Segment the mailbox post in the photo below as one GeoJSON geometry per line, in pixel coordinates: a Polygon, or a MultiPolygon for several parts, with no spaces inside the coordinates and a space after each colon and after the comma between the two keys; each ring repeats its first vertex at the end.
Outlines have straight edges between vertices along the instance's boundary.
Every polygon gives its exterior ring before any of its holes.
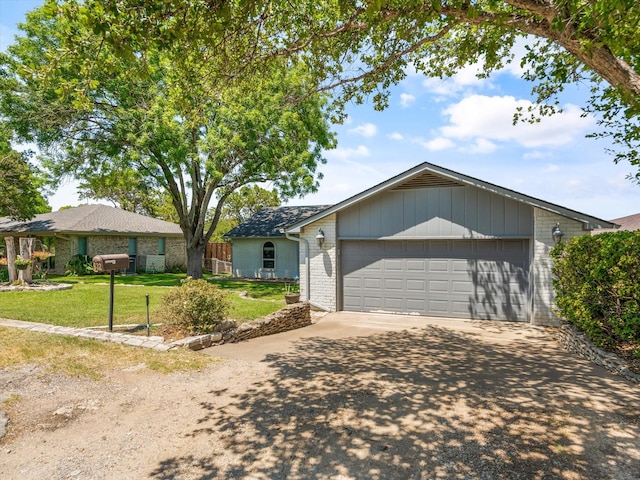
{"type": "Polygon", "coordinates": [[[129,256],[126,254],[113,254],[109,255],[98,255],[93,257],[93,267],[96,272],[110,272],[110,291],[109,314],[109,331],[113,332],[114,290],[114,281],[115,271],[128,268],[129,264],[129,256]]]}

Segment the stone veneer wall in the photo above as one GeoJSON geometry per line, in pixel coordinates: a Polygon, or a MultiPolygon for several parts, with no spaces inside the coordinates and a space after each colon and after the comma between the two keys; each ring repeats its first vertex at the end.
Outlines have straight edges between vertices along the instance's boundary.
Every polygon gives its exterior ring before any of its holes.
{"type": "Polygon", "coordinates": [[[533,314],[531,323],[535,325],[547,325],[555,326],[559,325],[561,320],[553,311],[555,303],[555,294],[553,290],[551,269],[553,262],[549,254],[554,245],[552,237],[552,227],[559,223],[561,229],[564,234],[563,242],[573,237],[591,233],[583,228],[582,223],[538,208],[534,208],[534,248],[532,265],[533,271],[533,314]]]}
{"type": "MultiPolygon", "coordinates": [[[[100,235],[87,236],[87,252],[89,257],[103,254],[128,253],[129,241],[130,236],[100,235]]],[[[77,254],[78,248],[78,236],[61,238],[56,236],[55,243],[55,266],[54,273],[64,274],[66,264],[73,255],[77,254]]],[[[165,265],[167,269],[186,267],[186,250],[184,238],[165,237],[165,265]]],[[[162,236],[137,236],[137,269],[144,269],[146,255],[153,255],[158,254],[158,239],[162,236]]]]}
{"type": "Polygon", "coordinates": [[[227,343],[235,343],[253,338],[275,334],[311,325],[310,304],[300,302],[286,307],[265,317],[236,326],[234,321],[232,327],[222,332],[187,338],[171,343],[170,347],[185,347],[195,351],[212,346],[227,343]]]}
{"type": "Polygon", "coordinates": [[[558,330],[559,338],[560,343],[569,351],[580,355],[616,374],[621,376],[626,379],[640,384],[640,375],[630,371],[627,362],[616,355],[605,351],[594,345],[584,332],[580,332],[572,325],[564,321],[558,330]]]}
{"type": "Polygon", "coordinates": [[[301,245],[300,264],[300,280],[301,298],[310,301],[313,305],[328,311],[337,311],[337,247],[336,224],[336,215],[332,214],[318,221],[306,226],[300,236],[308,241],[310,259],[311,287],[310,298],[307,290],[306,273],[306,262],[304,256],[305,245],[301,245]],[[319,229],[322,229],[325,237],[323,248],[318,247],[316,239],[319,229]]]}

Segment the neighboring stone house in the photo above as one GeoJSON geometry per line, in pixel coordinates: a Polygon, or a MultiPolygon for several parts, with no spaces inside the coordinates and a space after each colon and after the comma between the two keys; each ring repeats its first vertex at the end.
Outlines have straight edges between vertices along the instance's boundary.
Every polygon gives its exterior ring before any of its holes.
{"type": "Polygon", "coordinates": [[[272,279],[292,279],[299,276],[299,251],[297,242],[286,238],[284,232],[286,227],[324,210],[330,206],[283,206],[281,207],[267,207],[263,208],[250,218],[225,234],[225,238],[230,239],[232,243],[232,268],[233,276],[238,277],[272,279]]]}
{"type": "Polygon", "coordinates": [[[551,279],[552,261],[549,254],[555,240],[587,234],[594,228],[614,228],[615,224],[428,163],[423,163],[378,185],[288,227],[287,233],[300,238],[300,283],[302,298],[323,309],[370,312],[388,312],[458,318],[524,321],[539,325],[556,324],[558,319],[552,311],[554,300],[551,279]]]}
{"type": "Polygon", "coordinates": [[[126,211],[105,205],[84,205],[55,212],[37,215],[32,219],[24,222],[13,221],[7,217],[0,218],[0,237],[34,237],[55,255],[52,273],[63,274],[68,261],[76,255],[92,256],[104,254],[128,254],[130,259],[128,272],[145,271],[161,271],[175,269],[184,269],[186,265],[186,251],[184,238],[180,227],[176,224],[126,211]]]}

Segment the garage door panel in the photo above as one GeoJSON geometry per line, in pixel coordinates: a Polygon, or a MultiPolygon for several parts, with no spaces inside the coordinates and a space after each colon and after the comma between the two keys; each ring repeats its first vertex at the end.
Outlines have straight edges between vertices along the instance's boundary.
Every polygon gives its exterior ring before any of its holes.
{"type": "Polygon", "coordinates": [[[431,260],[428,265],[428,272],[431,273],[444,272],[448,272],[449,270],[449,262],[446,260],[431,260]]]}
{"type": "Polygon", "coordinates": [[[406,284],[406,289],[408,294],[415,293],[424,294],[426,286],[426,280],[422,279],[407,279],[406,284]]]}
{"type": "Polygon", "coordinates": [[[404,285],[405,283],[403,279],[398,279],[389,278],[385,279],[384,284],[385,291],[395,290],[398,291],[404,291],[404,285]]]}
{"type": "Polygon", "coordinates": [[[449,302],[444,300],[428,300],[428,309],[431,315],[442,316],[447,316],[450,310],[449,306],[449,302]]]}
{"type": "Polygon", "coordinates": [[[382,297],[378,296],[365,296],[364,299],[363,306],[368,309],[381,309],[383,305],[382,297]]]}
{"type": "Polygon", "coordinates": [[[386,259],[384,262],[384,271],[387,272],[400,272],[404,271],[404,267],[403,262],[401,259],[386,259]]]}
{"type": "Polygon", "coordinates": [[[384,310],[396,312],[403,312],[405,309],[405,302],[404,298],[400,297],[390,297],[388,296],[384,298],[384,310]]]}
{"type": "Polygon", "coordinates": [[[385,281],[381,278],[363,277],[365,278],[362,278],[363,289],[381,290],[384,282],[385,281]]]}
{"type": "Polygon", "coordinates": [[[445,280],[428,280],[428,288],[429,286],[428,292],[433,293],[447,293],[449,290],[449,282],[445,280]]]}
{"type": "Polygon", "coordinates": [[[473,285],[471,281],[467,280],[468,281],[451,281],[451,289],[452,293],[457,294],[471,294],[473,291],[473,285]]]}
{"type": "Polygon", "coordinates": [[[422,241],[392,241],[386,242],[342,241],[342,271],[343,305],[344,310],[367,311],[380,310],[428,315],[488,319],[528,320],[530,307],[529,266],[529,240],[426,240],[422,241]]]}
{"type": "Polygon", "coordinates": [[[426,260],[412,259],[407,259],[406,262],[406,270],[409,272],[426,272],[426,268],[427,262],[426,260]]]}

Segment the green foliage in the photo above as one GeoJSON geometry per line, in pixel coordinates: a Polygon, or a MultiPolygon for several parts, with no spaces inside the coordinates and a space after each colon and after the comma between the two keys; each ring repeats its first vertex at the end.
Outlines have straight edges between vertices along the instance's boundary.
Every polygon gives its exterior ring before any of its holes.
{"type": "Polygon", "coordinates": [[[96,272],[93,269],[92,259],[86,255],[82,255],[78,254],[73,256],[65,265],[65,275],[73,276],[80,275],[90,275],[96,272]]]}
{"type": "MultiPolygon", "coordinates": [[[[162,48],[153,42],[137,44],[135,54],[112,42],[105,42],[103,36],[122,33],[103,2],[50,2],[28,15],[22,34],[0,57],[0,111],[21,141],[37,141],[44,164],[55,178],[71,175],[80,180],[87,196],[118,198],[117,203],[152,214],[156,194],[167,195],[158,199],[172,207],[184,234],[188,253],[188,273],[197,278],[202,277],[201,251],[215,230],[227,197],[243,185],[271,181],[284,198],[316,191],[323,149],[334,147],[335,137],[330,131],[325,96],[309,93],[307,70],[278,58],[257,75],[239,74],[226,78],[227,51],[221,46],[203,47],[183,35],[180,48],[162,48]],[[217,203],[207,225],[206,211],[217,197],[217,203]],[[152,197],[151,206],[138,202],[146,196],[152,197]],[[93,26],[89,19],[100,19],[93,26]]],[[[211,29],[218,21],[207,24],[196,22],[193,27],[211,29]]],[[[131,30],[126,34],[132,43],[142,39],[131,30]]]]}
{"type": "Polygon", "coordinates": [[[187,278],[181,286],[172,289],[165,294],[162,301],[165,309],[162,314],[168,323],[175,325],[193,334],[202,334],[211,333],[218,324],[225,320],[229,310],[230,304],[226,294],[217,287],[202,279],[187,278]]]}
{"type": "MultiPolygon", "coordinates": [[[[125,56],[131,56],[152,43],[157,49],[208,53],[209,49],[217,49],[224,61],[216,63],[217,83],[259,74],[276,58],[285,57],[293,64],[304,64],[312,73],[314,88],[324,91],[334,89],[340,92],[335,118],[342,118],[342,106],[349,101],[361,102],[373,100],[380,110],[387,106],[390,85],[399,83],[413,69],[435,78],[450,77],[466,66],[478,65],[480,77],[486,77],[514,60],[511,48],[519,38],[529,50],[521,63],[525,79],[534,82],[532,92],[538,101],[529,112],[516,112],[516,116],[531,122],[560,108],[559,95],[569,83],[589,84],[594,94],[584,109],[595,113],[603,130],[595,135],[611,137],[618,148],[616,160],[626,159],[640,168],[640,34],[640,3],[636,0],[473,0],[385,0],[295,1],[286,0],[227,2],[212,2],[208,0],[148,0],[142,8],[140,0],[86,0],[81,4],[72,2],[64,7],[69,17],[81,11],[90,25],[125,56]]],[[[82,47],[81,39],[72,38],[68,49],[82,47]]],[[[189,79],[184,80],[185,93],[189,91],[189,79]]]]}
{"type": "Polygon", "coordinates": [[[640,232],[621,231],[573,238],[567,243],[557,245],[551,252],[554,262],[553,272],[555,277],[553,282],[557,297],[556,302],[560,315],[585,332],[598,345],[610,347],[624,341],[640,342],[640,232]]]}
{"type": "Polygon", "coordinates": [[[238,223],[244,222],[264,207],[275,207],[280,206],[281,202],[277,191],[273,191],[262,188],[257,185],[245,186],[229,195],[223,210],[223,216],[234,219],[238,223]]]}
{"type": "Polygon", "coordinates": [[[8,216],[15,220],[27,220],[39,213],[44,213],[52,211],[40,191],[44,183],[37,170],[28,162],[28,153],[23,153],[13,150],[10,143],[11,138],[10,131],[6,124],[0,124],[0,192],[0,216],[8,216]]]}

